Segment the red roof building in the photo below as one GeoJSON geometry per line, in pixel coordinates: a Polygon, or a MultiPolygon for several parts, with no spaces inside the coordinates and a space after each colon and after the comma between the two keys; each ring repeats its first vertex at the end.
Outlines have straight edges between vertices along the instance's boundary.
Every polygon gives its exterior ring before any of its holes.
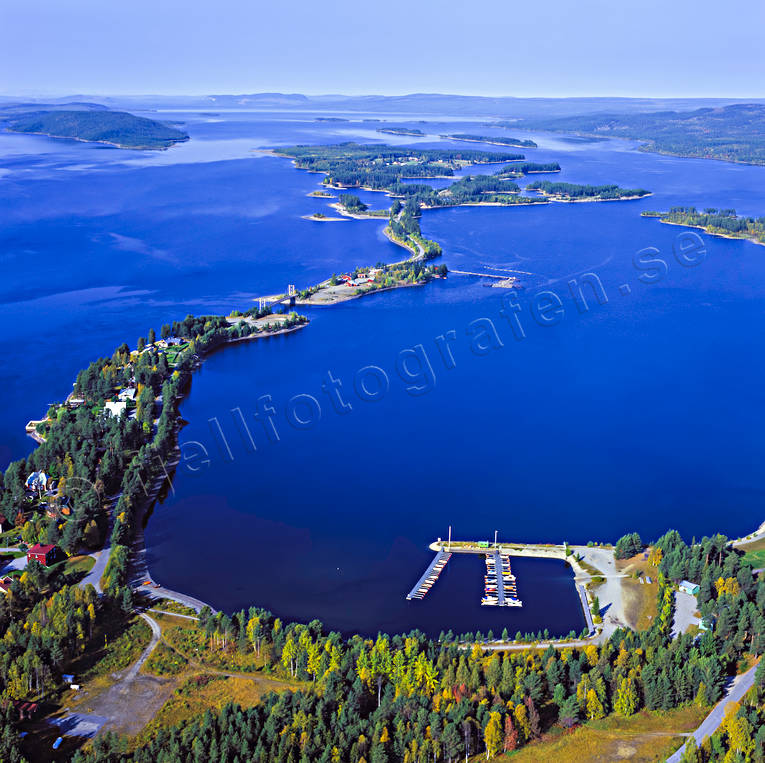
{"type": "Polygon", "coordinates": [[[43,545],[39,543],[28,549],[27,554],[27,561],[28,563],[34,559],[44,566],[47,566],[56,560],[57,546],[54,544],[47,544],[43,545]]]}

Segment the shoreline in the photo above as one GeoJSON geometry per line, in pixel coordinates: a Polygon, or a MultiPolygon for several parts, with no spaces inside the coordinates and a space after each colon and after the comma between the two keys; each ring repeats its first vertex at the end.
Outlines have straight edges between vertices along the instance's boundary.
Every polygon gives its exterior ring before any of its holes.
{"type": "Polygon", "coordinates": [[[15,130],[9,128],[5,128],[5,132],[21,135],[33,135],[46,137],[63,140],[73,140],[79,142],[104,145],[119,148],[125,150],[154,150],[165,151],[171,148],[177,144],[186,142],[190,140],[189,136],[182,139],[171,139],[169,145],[163,146],[136,146],[117,143],[113,141],[88,139],[64,135],[58,135],[51,133],[33,131],[15,130]]]}
{"type": "Polygon", "coordinates": [[[335,217],[321,216],[317,216],[316,217],[317,213],[310,215],[301,215],[301,219],[310,221],[315,222],[345,222],[348,221],[342,218],[335,217]]]}
{"type": "Polygon", "coordinates": [[[660,223],[665,224],[700,230],[711,236],[732,240],[745,241],[758,245],[765,246],[765,241],[758,240],[749,236],[738,236],[730,234],[717,233],[709,230],[704,226],[688,224],[661,219],[661,217],[644,215],[648,219],[658,219],[660,223]]]}
{"type": "Polygon", "coordinates": [[[460,142],[469,142],[506,147],[529,149],[534,149],[538,148],[538,144],[530,145],[525,145],[518,143],[507,143],[489,139],[485,140],[481,140],[472,138],[466,138],[449,135],[439,135],[440,138],[460,142]]]}

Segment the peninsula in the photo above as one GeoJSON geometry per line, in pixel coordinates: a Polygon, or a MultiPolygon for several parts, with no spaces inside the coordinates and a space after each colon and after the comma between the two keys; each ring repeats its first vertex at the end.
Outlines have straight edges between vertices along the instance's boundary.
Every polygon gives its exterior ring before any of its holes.
{"type": "Polygon", "coordinates": [[[734,209],[724,209],[706,208],[702,213],[694,207],[673,207],[667,212],[659,212],[645,211],[640,214],[644,217],[658,218],[661,222],[700,229],[711,235],[728,238],[744,239],[760,245],[765,245],[765,216],[759,218],[738,216],[734,209]]]}
{"type": "Polygon", "coordinates": [[[57,110],[14,113],[4,117],[0,111],[0,122],[8,131],[103,144],[125,149],[165,149],[189,139],[188,134],[170,125],[126,112],[105,110],[57,110]]]}
{"type": "Polygon", "coordinates": [[[498,122],[497,126],[512,129],[518,128],[570,132],[593,136],[635,139],[644,142],[640,150],[678,156],[707,158],[751,164],[765,164],[765,103],[749,103],[714,107],[706,107],[690,111],[659,111],[647,113],[625,113],[613,112],[541,119],[526,119],[519,124],[515,122],[498,122]]]}
{"type": "Polygon", "coordinates": [[[535,181],[526,185],[526,190],[535,191],[552,201],[558,201],[567,202],[632,200],[642,198],[652,193],[644,189],[632,189],[622,188],[615,184],[599,185],[585,185],[560,182],[540,181],[535,181]]]}

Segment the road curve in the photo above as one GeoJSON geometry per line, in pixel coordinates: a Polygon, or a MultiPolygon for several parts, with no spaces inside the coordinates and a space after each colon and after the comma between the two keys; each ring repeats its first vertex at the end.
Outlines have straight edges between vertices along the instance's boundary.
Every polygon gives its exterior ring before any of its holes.
{"type": "MultiPolygon", "coordinates": [[[[758,663],[744,673],[736,676],[728,686],[725,696],[719,701],[692,735],[695,739],[699,748],[703,741],[717,730],[723,721],[726,707],[730,702],[739,702],[753,685],[758,663]]],[[[680,763],[685,748],[685,744],[667,759],[667,763],[680,763]]]]}
{"type": "Polygon", "coordinates": [[[150,641],[146,648],[139,658],[130,668],[123,678],[121,682],[123,686],[129,685],[136,676],[141,668],[161,639],[161,629],[158,623],[152,618],[144,613],[138,613],[151,627],[152,633],[150,641]]]}

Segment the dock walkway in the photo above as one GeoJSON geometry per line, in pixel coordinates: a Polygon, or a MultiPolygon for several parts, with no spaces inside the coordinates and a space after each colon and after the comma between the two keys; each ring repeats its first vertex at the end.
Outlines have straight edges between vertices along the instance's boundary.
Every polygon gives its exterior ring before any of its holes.
{"type": "Polygon", "coordinates": [[[498,606],[505,606],[505,597],[504,576],[502,573],[503,568],[502,559],[499,553],[495,552],[494,557],[495,569],[497,573],[496,580],[497,578],[497,590],[498,606]]]}
{"type": "Polygon", "coordinates": [[[450,552],[438,551],[430,564],[422,576],[406,597],[407,600],[418,599],[423,599],[435,582],[451,556],[450,552]]]}
{"type": "Polygon", "coordinates": [[[588,603],[586,590],[584,586],[580,584],[576,584],[577,591],[579,595],[582,607],[590,634],[592,634],[595,629],[591,611],[588,603]]]}

